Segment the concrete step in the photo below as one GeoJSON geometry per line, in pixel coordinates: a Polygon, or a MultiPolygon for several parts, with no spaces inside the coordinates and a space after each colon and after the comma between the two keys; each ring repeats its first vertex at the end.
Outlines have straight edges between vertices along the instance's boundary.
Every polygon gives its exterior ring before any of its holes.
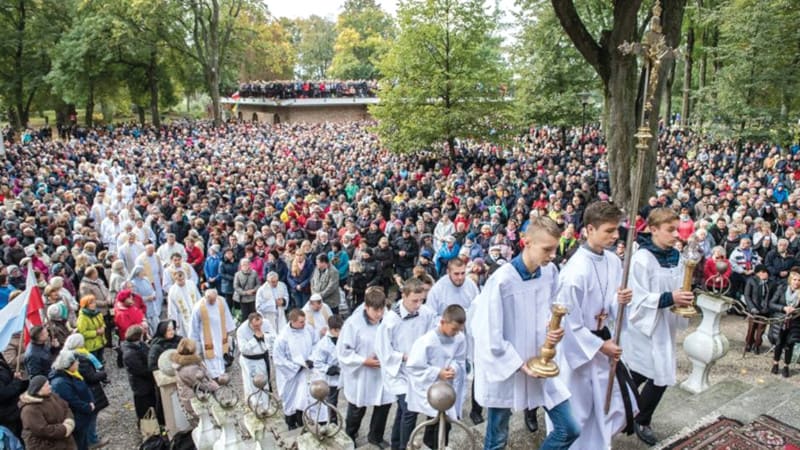
{"type": "Polygon", "coordinates": [[[735,419],[743,423],[749,423],[762,414],[769,413],[769,410],[782,403],[792,394],[797,391],[796,386],[779,380],[775,380],[754,388],[713,411],[711,415],[723,416],[735,419]]]}

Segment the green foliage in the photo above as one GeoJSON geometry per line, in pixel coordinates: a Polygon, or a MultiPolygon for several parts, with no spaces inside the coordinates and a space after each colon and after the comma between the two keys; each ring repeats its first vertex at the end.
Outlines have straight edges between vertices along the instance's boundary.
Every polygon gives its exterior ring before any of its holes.
{"type": "MultiPolygon", "coordinates": [[[[523,126],[533,123],[560,125],[580,125],[584,119],[583,102],[587,102],[585,118],[590,123],[596,121],[599,116],[602,105],[600,92],[582,100],[581,96],[602,89],[598,75],[585,61],[564,32],[549,1],[529,0],[523,5],[522,12],[517,19],[522,25],[513,49],[515,110],[518,122],[523,126]]],[[[582,16],[593,18],[596,29],[603,27],[603,14],[596,12],[582,16]]],[[[597,4],[593,1],[584,5],[588,10],[597,4]]]]}
{"type": "Polygon", "coordinates": [[[390,47],[395,32],[392,18],[373,0],[347,0],[339,17],[336,27],[337,35],[334,46],[334,54],[329,71],[329,76],[341,79],[378,79],[379,73],[376,64],[390,47]]]}
{"type": "Polygon", "coordinates": [[[296,45],[298,56],[298,77],[305,79],[325,79],[334,56],[334,43],[337,37],[335,23],[327,19],[313,15],[307,19],[298,19],[296,23],[298,34],[296,45]]]}
{"type": "Polygon", "coordinates": [[[379,69],[383,76],[379,90],[380,103],[369,110],[379,121],[377,130],[385,146],[396,152],[408,152],[426,149],[445,142],[452,146],[458,138],[496,139],[502,136],[510,118],[508,102],[504,100],[505,90],[510,78],[502,58],[496,18],[487,13],[483,0],[417,0],[400,3],[398,14],[400,32],[397,40],[379,64],[379,69]]]}
{"type": "Polygon", "coordinates": [[[711,83],[699,94],[700,101],[696,110],[704,121],[726,126],[738,131],[742,136],[770,137],[782,140],[790,139],[791,123],[797,121],[800,98],[797,93],[800,88],[800,29],[797,25],[800,21],[800,3],[793,0],[760,1],[756,0],[730,0],[723,3],[713,18],[719,25],[719,43],[713,50],[718,59],[715,63],[716,75],[711,83]]]}

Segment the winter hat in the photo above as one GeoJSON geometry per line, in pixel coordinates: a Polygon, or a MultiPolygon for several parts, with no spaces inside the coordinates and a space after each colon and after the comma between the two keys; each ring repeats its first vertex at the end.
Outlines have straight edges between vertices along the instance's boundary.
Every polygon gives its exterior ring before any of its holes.
{"type": "Polygon", "coordinates": [[[767,265],[761,264],[755,266],[754,273],[767,272],[768,272],[768,270],[766,266],[767,265]]]}
{"type": "Polygon", "coordinates": [[[64,349],[73,351],[80,348],[84,347],[85,343],[85,339],[81,334],[77,333],[73,333],[65,340],[64,345],[64,349]]]}
{"type": "Polygon", "coordinates": [[[74,352],[69,350],[65,350],[60,352],[53,363],[52,368],[56,370],[65,370],[69,369],[76,360],[74,352]]]}
{"type": "Polygon", "coordinates": [[[63,304],[57,303],[49,306],[47,310],[47,316],[49,320],[59,320],[65,318],[62,308],[63,308],[63,304]]]}
{"type": "Polygon", "coordinates": [[[24,248],[24,253],[26,257],[32,257],[35,253],[35,247],[32,245],[31,245],[24,248]]]}
{"type": "Polygon", "coordinates": [[[48,380],[44,375],[36,375],[30,380],[28,388],[27,393],[32,396],[38,396],[39,392],[48,380]]]}
{"type": "Polygon", "coordinates": [[[18,240],[15,238],[13,237],[9,239],[8,242],[7,241],[9,247],[13,247],[17,244],[18,240]]]}
{"type": "Polygon", "coordinates": [[[433,254],[432,253],[429,249],[425,249],[420,252],[420,257],[421,257],[428,259],[432,259],[433,254]]]}
{"type": "Polygon", "coordinates": [[[310,301],[319,301],[321,302],[323,300],[321,295],[317,293],[313,293],[315,294],[312,294],[309,300],[310,301]]]}

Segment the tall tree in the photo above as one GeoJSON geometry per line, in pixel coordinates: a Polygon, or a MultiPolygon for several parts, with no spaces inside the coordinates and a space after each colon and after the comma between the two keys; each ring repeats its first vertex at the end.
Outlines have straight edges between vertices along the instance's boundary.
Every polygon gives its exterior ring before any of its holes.
{"type": "Polygon", "coordinates": [[[376,67],[376,63],[388,49],[394,34],[394,26],[391,16],[381,9],[375,0],[347,0],[343,7],[343,12],[339,15],[336,27],[337,35],[334,47],[334,54],[329,72],[332,77],[343,79],[376,79],[379,73],[376,67]]]}
{"type": "Polygon", "coordinates": [[[49,72],[51,65],[49,50],[58,40],[60,35],[69,25],[69,11],[74,7],[71,0],[8,0],[1,3],[0,10],[0,95],[8,105],[10,123],[17,128],[27,126],[33,102],[37,95],[46,90],[45,75],[49,72]]]}
{"type": "MultiPolygon", "coordinates": [[[[639,207],[631,204],[632,183],[642,183],[645,187],[643,192],[647,193],[653,190],[656,169],[655,158],[656,138],[652,143],[650,151],[646,153],[645,174],[643,180],[636,180],[631,177],[635,160],[634,139],[643,96],[641,72],[635,56],[623,54],[618,47],[625,42],[639,41],[647,21],[641,23],[638,19],[642,0],[615,1],[609,4],[612,20],[610,27],[595,34],[590,32],[576,7],[574,0],[551,0],[555,12],[564,30],[588,64],[593,68],[602,81],[604,94],[604,107],[603,122],[608,144],[608,155],[612,192],[615,202],[626,207],[639,207]]],[[[661,19],[667,44],[675,49],[679,43],[681,27],[686,0],[662,0],[663,9],[661,19]]],[[[653,110],[658,112],[663,94],[664,82],[674,63],[670,59],[661,66],[657,94],[653,102],[653,110]]],[[[652,114],[649,124],[655,136],[657,130],[658,114],[652,114]]],[[[523,3],[530,3],[538,0],[528,0],[523,3]]]]}
{"type": "Polygon", "coordinates": [[[239,17],[239,34],[240,38],[234,41],[232,47],[233,59],[239,62],[238,80],[260,80],[291,79],[293,75],[297,52],[291,41],[290,33],[279,20],[271,19],[264,8],[245,7],[239,17]]]}
{"type": "MultiPolygon", "coordinates": [[[[254,0],[163,0],[156,2],[150,2],[151,6],[169,18],[158,31],[165,43],[175,50],[194,60],[202,70],[204,81],[212,102],[212,114],[215,125],[222,123],[222,112],[220,107],[221,87],[223,80],[223,69],[237,66],[231,59],[231,48],[233,41],[239,37],[238,17],[246,7],[256,9],[264,7],[254,0]]],[[[136,0],[144,2],[148,0],[136,0]]]]}
{"type": "Polygon", "coordinates": [[[52,51],[52,68],[45,79],[52,85],[53,92],[59,95],[68,103],[83,103],[85,107],[85,124],[92,127],[94,110],[102,93],[116,91],[118,85],[114,63],[114,56],[109,46],[103,44],[111,39],[113,31],[113,23],[108,16],[96,14],[87,5],[77,10],[72,28],[63,35],[52,51]]]}
{"type": "Polygon", "coordinates": [[[337,38],[336,31],[336,24],[330,20],[313,15],[306,19],[297,19],[299,38],[296,44],[298,56],[298,70],[300,78],[321,79],[326,78],[328,69],[332,62],[334,55],[334,42],[337,38]]]}
{"type": "Polygon", "coordinates": [[[378,121],[377,130],[384,145],[393,151],[407,152],[425,149],[446,142],[454,152],[457,138],[497,138],[506,127],[509,117],[509,105],[504,99],[504,87],[509,79],[501,53],[496,17],[487,13],[483,0],[415,0],[401,3],[398,12],[400,36],[378,66],[383,76],[379,91],[380,103],[369,109],[378,121]]]}
{"type": "MultiPolygon", "coordinates": [[[[513,57],[512,61],[515,73],[514,91],[515,109],[522,127],[534,123],[563,126],[572,126],[599,116],[597,109],[598,104],[592,102],[592,92],[601,89],[599,78],[594,70],[588,66],[564,33],[550,3],[540,2],[522,11],[517,19],[525,25],[520,28],[513,50],[513,57]],[[587,110],[584,116],[584,101],[587,110]]],[[[588,17],[598,22],[604,18],[600,15],[589,15],[588,17]]],[[[595,27],[600,28],[600,23],[596,23],[595,27]]]]}

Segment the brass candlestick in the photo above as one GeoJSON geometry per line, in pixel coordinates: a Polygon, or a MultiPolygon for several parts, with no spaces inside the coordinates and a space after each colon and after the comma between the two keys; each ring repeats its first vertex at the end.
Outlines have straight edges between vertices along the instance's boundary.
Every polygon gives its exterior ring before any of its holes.
{"type": "MultiPolygon", "coordinates": [[[[546,341],[540,350],[540,355],[529,359],[526,364],[529,370],[541,377],[545,378],[554,377],[559,374],[559,368],[552,360],[556,354],[555,347],[546,341]]],[[[563,316],[569,312],[565,305],[556,303],[552,305],[551,309],[552,315],[549,324],[549,330],[555,330],[560,328],[563,316]]]]}
{"type": "MultiPolygon", "coordinates": [[[[699,250],[696,245],[696,242],[693,241],[688,243],[684,253],[684,258],[685,272],[684,274],[682,290],[688,292],[692,292],[692,285],[693,273],[699,262],[700,258],[699,250]]],[[[682,317],[689,318],[697,315],[697,311],[693,303],[691,306],[678,306],[676,305],[671,308],[672,312],[682,317]]]]}

